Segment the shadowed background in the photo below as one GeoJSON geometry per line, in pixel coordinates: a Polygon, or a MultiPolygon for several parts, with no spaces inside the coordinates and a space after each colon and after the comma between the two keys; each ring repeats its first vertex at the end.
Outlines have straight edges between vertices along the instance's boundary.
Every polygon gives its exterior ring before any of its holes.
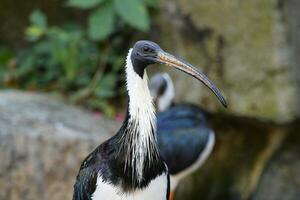
{"type": "Polygon", "coordinates": [[[300,138],[299,131],[300,95],[300,2],[296,0],[255,0],[251,1],[233,0],[177,0],[173,1],[161,0],[88,0],[84,3],[78,0],[53,0],[49,1],[35,0],[24,1],[10,0],[1,0],[0,6],[0,115],[0,199],[53,199],[71,199],[72,187],[82,159],[93,149],[117,130],[120,125],[119,118],[126,108],[126,93],[124,85],[124,62],[127,51],[137,39],[148,39],[157,42],[160,46],[173,54],[178,55],[202,69],[216,84],[226,97],[229,104],[228,109],[223,109],[213,95],[196,81],[177,72],[159,66],[149,69],[149,75],[161,70],[169,72],[175,83],[176,101],[188,101],[204,107],[207,112],[211,126],[216,130],[216,145],[212,155],[201,169],[181,183],[174,199],[241,200],[300,200],[300,138]]]}

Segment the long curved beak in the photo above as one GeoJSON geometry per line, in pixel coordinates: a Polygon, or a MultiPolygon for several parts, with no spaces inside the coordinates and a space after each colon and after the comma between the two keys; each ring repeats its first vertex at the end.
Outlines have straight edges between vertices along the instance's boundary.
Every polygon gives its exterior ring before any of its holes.
{"type": "Polygon", "coordinates": [[[189,63],[174,56],[162,50],[160,50],[157,54],[157,56],[156,61],[166,65],[171,66],[188,74],[202,82],[205,85],[213,92],[225,108],[226,106],[227,108],[227,103],[224,97],[219,90],[203,73],[196,69],[190,64],[189,63]]]}

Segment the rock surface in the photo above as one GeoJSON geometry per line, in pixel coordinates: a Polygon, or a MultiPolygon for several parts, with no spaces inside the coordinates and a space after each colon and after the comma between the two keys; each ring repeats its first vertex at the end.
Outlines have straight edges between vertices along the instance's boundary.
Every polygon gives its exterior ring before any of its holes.
{"type": "MultiPolygon", "coordinates": [[[[153,34],[156,40],[172,52],[183,57],[202,69],[221,89],[229,101],[229,108],[225,111],[241,115],[269,118],[283,121],[294,118],[299,112],[299,83],[300,78],[299,67],[299,49],[300,21],[299,15],[300,3],[296,0],[283,1],[271,0],[254,0],[250,1],[228,0],[195,1],[177,0],[173,1],[163,0],[158,14],[155,21],[156,28],[153,34]]],[[[168,70],[175,80],[176,96],[178,100],[185,100],[204,105],[211,110],[219,110],[220,106],[213,95],[187,76],[183,76],[173,70],[168,70]]]]}
{"type": "Polygon", "coordinates": [[[299,132],[294,132],[287,138],[285,143],[279,151],[270,162],[266,167],[265,173],[263,175],[256,191],[253,196],[253,200],[293,200],[300,199],[300,146],[299,148],[300,137],[299,132]]]}
{"type": "Polygon", "coordinates": [[[104,119],[98,120],[90,113],[64,104],[45,95],[31,94],[9,91],[0,92],[0,195],[0,199],[20,200],[18,199],[28,200],[49,199],[54,200],[71,199],[73,185],[80,165],[85,156],[101,142],[110,136],[118,127],[116,122],[110,121],[104,119]]]}

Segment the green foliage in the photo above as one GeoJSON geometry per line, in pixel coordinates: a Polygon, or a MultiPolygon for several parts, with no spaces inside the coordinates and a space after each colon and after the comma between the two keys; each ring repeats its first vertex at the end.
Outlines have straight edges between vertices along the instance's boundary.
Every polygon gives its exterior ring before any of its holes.
{"type": "Polygon", "coordinates": [[[46,30],[47,24],[47,20],[45,15],[39,10],[34,10],[36,11],[32,12],[29,18],[30,20],[31,26],[27,28],[26,33],[27,39],[31,41],[34,41],[43,35],[46,30]]]}
{"type": "Polygon", "coordinates": [[[141,30],[145,31],[149,29],[149,18],[148,13],[146,9],[145,4],[143,1],[139,0],[114,0],[114,3],[117,14],[127,23],[132,26],[140,30],[141,30]]]}
{"type": "Polygon", "coordinates": [[[104,0],[69,0],[67,3],[67,5],[74,7],[76,7],[82,9],[88,9],[93,7],[101,3],[104,0]]]}
{"type": "Polygon", "coordinates": [[[1,68],[6,66],[10,60],[13,56],[13,53],[8,49],[2,46],[0,46],[0,66],[1,68]]]}
{"type": "Polygon", "coordinates": [[[94,40],[101,40],[107,38],[108,35],[113,31],[114,25],[114,21],[115,17],[113,11],[113,5],[110,1],[101,6],[94,10],[90,15],[88,19],[88,33],[90,38],[94,40]]]}
{"type": "Polygon", "coordinates": [[[14,62],[13,57],[14,59],[14,54],[8,49],[2,46],[0,46],[0,85],[6,84],[4,83],[7,82],[9,77],[6,76],[8,70],[9,71],[11,67],[12,69],[14,66],[14,62]]]}
{"type": "Polygon", "coordinates": [[[33,46],[33,47],[21,53],[18,60],[20,64],[16,73],[16,78],[20,80],[23,77],[30,78],[30,84],[34,86],[44,86],[54,82],[58,84],[59,89],[64,91],[71,87],[75,87],[75,88],[88,83],[88,77],[97,66],[98,52],[96,47],[84,37],[84,32],[78,27],[74,26],[65,28],[65,29],[57,27],[47,27],[47,21],[46,16],[39,11],[34,11],[30,17],[31,25],[25,30],[26,38],[32,41],[36,41],[33,46]]]}
{"type": "Polygon", "coordinates": [[[158,0],[143,0],[144,2],[147,6],[156,7],[158,4],[158,0]]]}
{"type": "Polygon", "coordinates": [[[47,25],[47,20],[45,15],[39,10],[36,10],[32,12],[30,16],[30,20],[31,24],[35,26],[40,28],[41,29],[46,29],[47,25]]]}
{"type": "Polygon", "coordinates": [[[145,31],[149,30],[150,25],[149,14],[146,6],[152,6],[152,7],[156,5],[156,0],[68,0],[67,5],[81,9],[92,9],[88,17],[88,33],[89,37],[93,40],[103,40],[107,38],[114,30],[114,28],[123,24],[126,24],[136,29],[141,31],[145,31]],[[116,20],[116,16],[118,16],[120,20],[116,20]]]}
{"type": "MultiPolygon", "coordinates": [[[[25,89],[36,90],[58,91],[65,95],[74,103],[82,103],[92,108],[100,109],[109,115],[113,114],[114,110],[109,100],[121,94],[117,84],[123,79],[120,75],[120,68],[123,64],[124,52],[114,50],[114,44],[119,45],[120,43],[112,41],[109,46],[104,45],[98,45],[89,40],[87,36],[87,32],[79,26],[70,24],[63,27],[51,26],[47,26],[47,18],[42,12],[37,10],[30,15],[30,25],[25,31],[26,39],[31,42],[31,46],[18,52],[15,56],[5,49],[0,48],[0,77],[9,77],[9,81],[1,84],[1,86],[11,86],[25,89]],[[8,63],[12,59],[17,61],[14,67],[9,67],[8,63]]],[[[101,16],[106,12],[100,12],[101,16]]],[[[110,7],[107,3],[106,9],[110,7]]],[[[119,41],[118,37],[115,41],[119,41]]]]}
{"type": "Polygon", "coordinates": [[[119,87],[121,82],[124,81],[121,71],[130,41],[130,37],[124,37],[124,33],[126,34],[135,29],[141,31],[148,31],[150,24],[149,15],[147,7],[154,7],[158,0],[67,0],[67,5],[73,7],[84,10],[87,15],[87,28],[83,28],[78,23],[70,24],[61,27],[48,25],[47,17],[40,10],[36,10],[31,13],[29,17],[30,24],[25,31],[25,38],[29,43],[29,47],[21,50],[16,53],[12,53],[6,49],[0,47],[0,81],[0,87],[13,87],[32,90],[54,91],[64,94],[66,98],[75,103],[81,103],[93,109],[99,109],[108,115],[114,114],[114,108],[111,102],[125,93],[124,88],[119,87]]]}
{"type": "MultiPolygon", "coordinates": [[[[30,83],[35,86],[43,86],[51,83],[56,82],[60,90],[64,91],[71,87],[77,87],[88,83],[87,75],[90,75],[97,65],[98,53],[96,46],[85,39],[82,31],[77,28],[63,29],[56,27],[52,27],[46,29],[42,35],[31,34],[31,32],[26,31],[27,37],[39,42],[34,43],[33,47],[22,53],[20,55],[18,60],[20,64],[18,67],[17,78],[20,79],[23,77],[32,78],[30,83]]],[[[38,30],[38,27],[33,27],[38,30]]]]}

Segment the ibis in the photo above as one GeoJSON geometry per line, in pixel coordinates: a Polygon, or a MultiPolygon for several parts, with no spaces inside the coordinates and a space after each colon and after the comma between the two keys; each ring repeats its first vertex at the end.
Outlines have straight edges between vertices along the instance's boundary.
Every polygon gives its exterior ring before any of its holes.
{"type": "Polygon", "coordinates": [[[216,86],[203,74],[188,63],[164,51],[154,42],[142,40],[135,43],[132,49],[129,50],[125,66],[128,97],[128,106],[127,113],[122,125],[115,135],[100,145],[86,157],[82,163],[74,185],[73,200],[167,200],[169,197],[169,175],[167,166],[160,154],[157,146],[156,131],[156,117],[151,95],[149,90],[146,70],[147,66],[157,63],[166,65],[180,70],[203,82],[206,86],[210,88],[224,106],[226,106],[226,101],[216,86]]]}
{"type": "Polygon", "coordinates": [[[190,104],[185,103],[175,104],[174,101],[175,94],[174,87],[172,80],[167,73],[158,73],[151,78],[150,83],[150,90],[159,112],[157,115],[157,137],[160,154],[167,164],[170,176],[170,200],[173,200],[175,190],[179,182],[185,177],[191,174],[201,167],[211,153],[215,142],[215,135],[213,130],[208,126],[205,114],[200,107],[190,104]]]}

